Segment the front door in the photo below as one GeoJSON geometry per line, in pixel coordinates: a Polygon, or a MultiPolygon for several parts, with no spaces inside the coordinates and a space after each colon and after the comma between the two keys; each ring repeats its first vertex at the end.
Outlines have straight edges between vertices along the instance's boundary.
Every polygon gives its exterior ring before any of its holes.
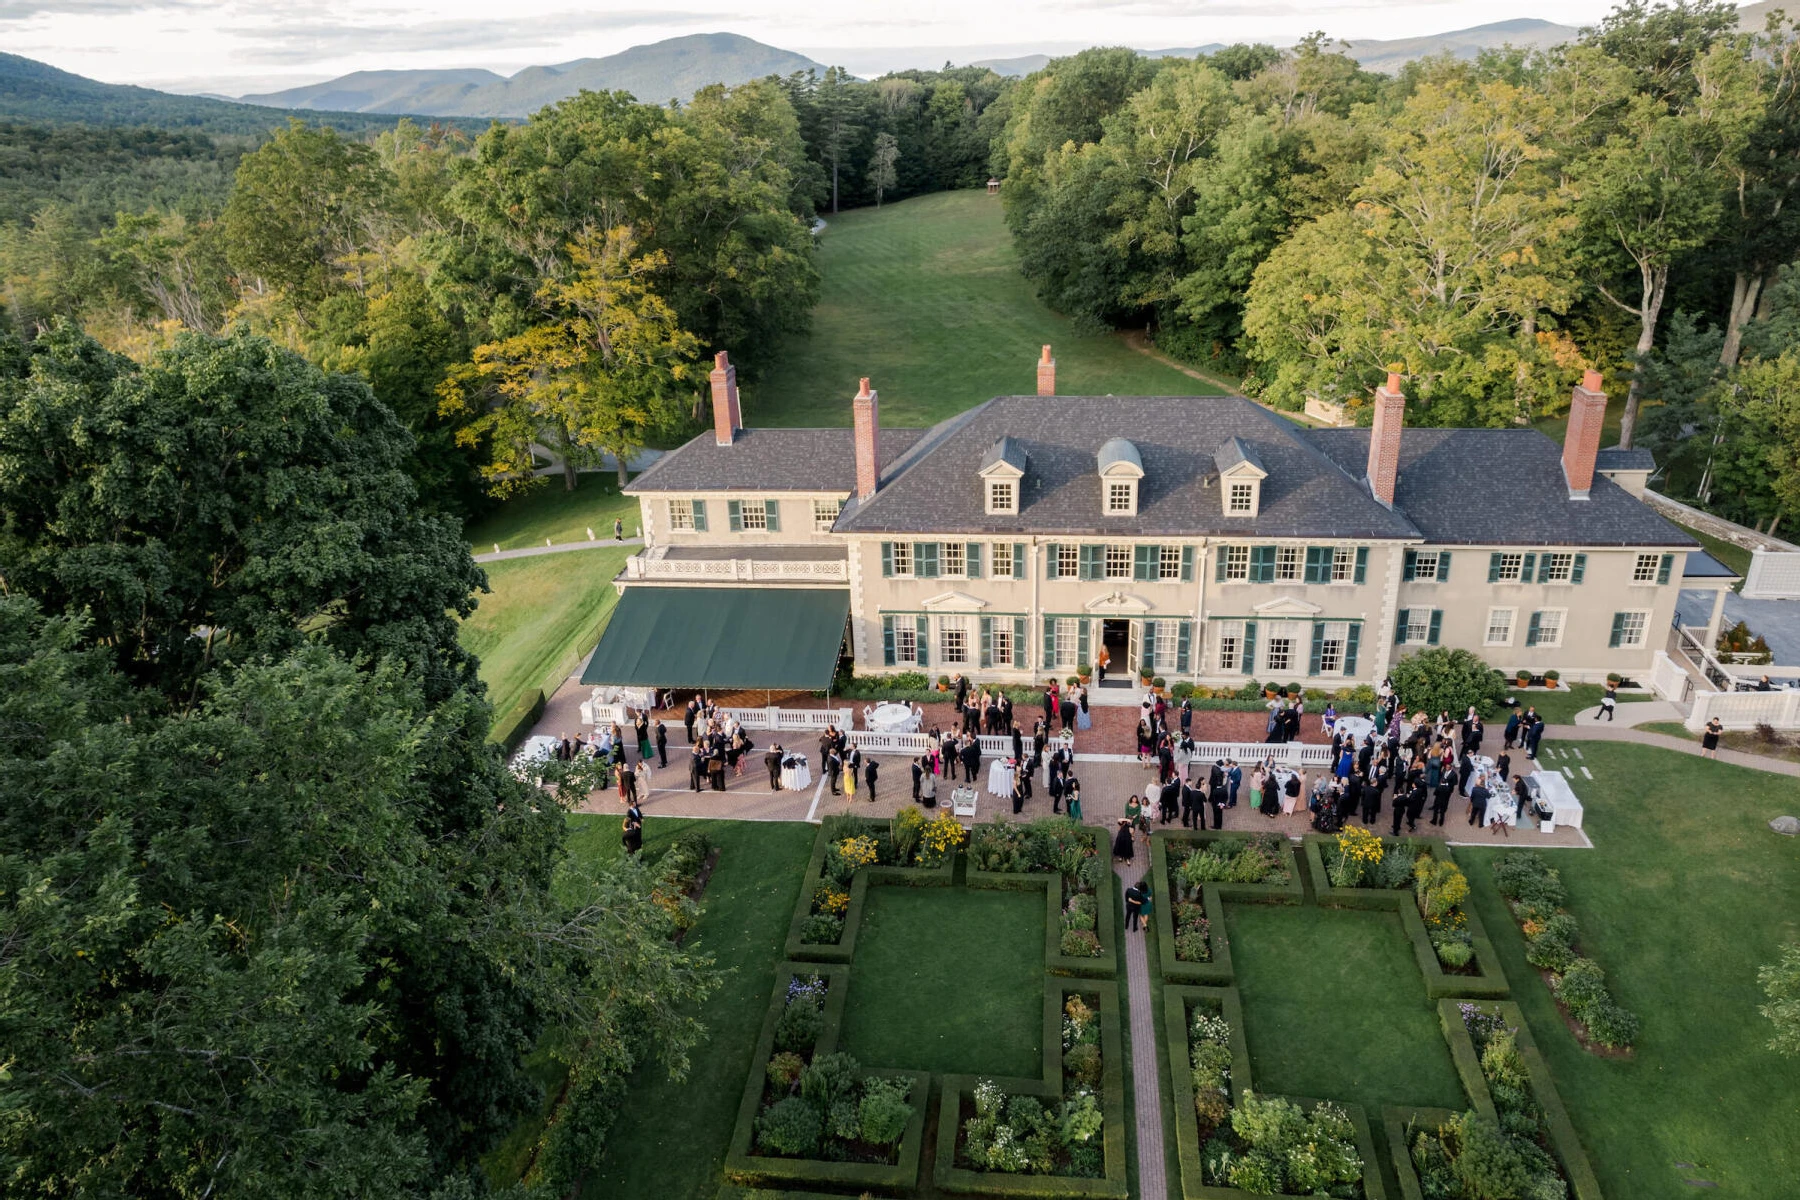
{"type": "Polygon", "coordinates": [[[1110,618],[1102,620],[1102,643],[1107,649],[1110,660],[1103,686],[1129,686],[1136,647],[1136,623],[1127,619],[1110,618]]]}

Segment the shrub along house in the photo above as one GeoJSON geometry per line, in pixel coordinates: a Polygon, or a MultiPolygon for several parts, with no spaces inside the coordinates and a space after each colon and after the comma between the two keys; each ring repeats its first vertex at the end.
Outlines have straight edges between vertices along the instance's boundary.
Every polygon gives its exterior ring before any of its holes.
{"type": "Polygon", "coordinates": [[[647,546],[620,577],[621,607],[584,679],[609,683],[629,668],[668,684],[700,685],[689,663],[740,664],[772,677],[734,686],[823,686],[844,636],[859,674],[958,671],[1020,681],[1070,673],[1106,645],[1117,677],[1147,671],[1172,681],[1241,685],[1246,677],[1330,688],[1379,680],[1396,657],[1433,644],[1468,648],[1505,671],[1558,669],[1567,680],[1600,680],[1610,671],[1646,676],[1668,628],[1690,555],[1705,570],[1697,544],[1641,501],[1648,456],[1598,447],[1605,397],[1593,372],[1575,389],[1568,437],[1561,447],[1534,429],[1406,429],[1398,376],[1376,391],[1372,429],[1305,429],[1244,398],[1057,396],[1047,347],[1034,396],[1000,396],[928,429],[882,429],[877,394],[863,379],[849,429],[743,429],[733,370],[722,353],[713,374],[715,429],[666,455],[626,489],[640,501],[647,546]],[[629,645],[673,642],[684,659],[629,645]]]}

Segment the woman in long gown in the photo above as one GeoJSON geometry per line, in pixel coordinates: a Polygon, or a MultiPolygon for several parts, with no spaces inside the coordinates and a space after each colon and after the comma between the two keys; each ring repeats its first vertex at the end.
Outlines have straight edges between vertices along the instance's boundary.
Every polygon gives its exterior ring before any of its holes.
{"type": "Polygon", "coordinates": [[[1130,820],[1121,817],[1117,824],[1117,828],[1113,842],[1113,854],[1116,860],[1130,863],[1134,857],[1133,832],[1130,820]]]}
{"type": "Polygon", "coordinates": [[[1263,775],[1262,792],[1262,810],[1266,817],[1274,818],[1280,813],[1280,804],[1279,787],[1273,770],[1266,770],[1263,775]]]}

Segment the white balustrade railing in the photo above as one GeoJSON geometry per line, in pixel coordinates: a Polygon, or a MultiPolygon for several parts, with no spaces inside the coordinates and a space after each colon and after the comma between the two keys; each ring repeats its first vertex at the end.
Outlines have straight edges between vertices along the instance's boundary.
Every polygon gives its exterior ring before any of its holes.
{"type": "MultiPolygon", "coordinates": [[[[847,736],[850,743],[868,753],[919,755],[929,750],[930,735],[922,733],[893,733],[873,731],[850,731],[847,736]]],[[[979,735],[978,740],[985,761],[997,757],[1011,757],[1011,736],[979,735]]]]}
{"type": "Polygon", "coordinates": [[[748,582],[843,582],[848,580],[847,561],[840,559],[798,560],[766,560],[750,558],[713,559],[668,558],[637,555],[626,559],[626,577],[631,579],[748,582]]]}
{"type": "Polygon", "coordinates": [[[1781,688],[1767,692],[1696,692],[1686,726],[1690,731],[1700,732],[1711,718],[1718,718],[1726,730],[1743,731],[1765,724],[1777,730],[1800,730],[1800,689],[1781,688]]]}
{"type": "Polygon", "coordinates": [[[1687,672],[1664,651],[1658,650],[1655,655],[1651,675],[1651,686],[1662,699],[1684,704],[1688,702],[1693,683],[1687,672]]]}
{"type": "Polygon", "coordinates": [[[823,709],[790,709],[770,706],[763,708],[721,708],[722,712],[731,716],[746,728],[783,730],[800,729],[823,729],[833,725],[840,730],[848,730],[853,724],[853,710],[849,708],[823,709]]]}
{"type": "Polygon", "coordinates": [[[1248,766],[1270,758],[1278,765],[1296,768],[1323,768],[1331,765],[1331,746],[1291,742],[1286,744],[1196,742],[1189,762],[1208,764],[1217,760],[1234,760],[1242,766],[1248,766]]]}

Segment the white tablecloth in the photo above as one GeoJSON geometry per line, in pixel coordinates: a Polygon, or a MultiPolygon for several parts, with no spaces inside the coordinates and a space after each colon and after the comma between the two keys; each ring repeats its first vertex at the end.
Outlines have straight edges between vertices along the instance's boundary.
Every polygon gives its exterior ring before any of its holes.
{"type": "Polygon", "coordinates": [[[988,775],[987,788],[989,793],[997,796],[1010,797],[1013,789],[1014,771],[1005,760],[996,760],[991,764],[988,775]]]}
{"type": "Polygon", "coordinates": [[[513,758],[511,765],[514,774],[522,777],[526,770],[534,764],[553,758],[558,739],[547,735],[535,735],[527,739],[513,758]]]}
{"type": "Polygon", "coordinates": [[[1583,821],[1583,811],[1566,778],[1558,772],[1551,770],[1544,770],[1533,773],[1528,780],[1534,786],[1538,796],[1549,804],[1553,811],[1553,821],[1555,825],[1567,825],[1579,828],[1583,821]]]}
{"type": "Polygon", "coordinates": [[[909,705],[896,703],[884,703],[877,706],[865,716],[870,730],[882,732],[917,732],[919,717],[909,705]]]}
{"type": "Polygon", "coordinates": [[[780,775],[781,784],[784,789],[798,790],[810,787],[813,782],[806,757],[802,755],[791,755],[784,759],[780,775]]]}
{"type": "Polygon", "coordinates": [[[1333,730],[1351,738],[1359,745],[1366,736],[1373,732],[1374,724],[1369,718],[1358,716],[1339,716],[1333,730]]]}

